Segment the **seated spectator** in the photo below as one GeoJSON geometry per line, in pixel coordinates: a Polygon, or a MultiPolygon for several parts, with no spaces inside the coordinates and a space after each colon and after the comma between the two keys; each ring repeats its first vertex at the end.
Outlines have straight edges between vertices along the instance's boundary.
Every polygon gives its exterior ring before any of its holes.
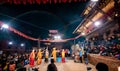
{"type": "Polygon", "coordinates": [[[4,67],[3,66],[3,71],[7,71],[9,62],[7,61],[4,67]]]}
{"type": "Polygon", "coordinates": [[[24,66],[23,60],[19,60],[17,64],[17,68],[20,69],[18,68],[23,68],[24,66]]]}
{"type": "Polygon", "coordinates": [[[24,64],[25,65],[29,64],[29,60],[27,59],[25,59],[24,64]]]}
{"type": "Polygon", "coordinates": [[[84,60],[86,65],[88,65],[88,56],[86,51],[84,51],[84,60]]]}
{"type": "Polygon", "coordinates": [[[120,55],[119,53],[118,58],[120,61],[120,55]]]}
{"type": "Polygon", "coordinates": [[[119,59],[119,56],[120,54],[116,54],[114,57],[119,59]]]}
{"type": "Polygon", "coordinates": [[[51,64],[48,65],[47,70],[48,71],[58,71],[56,65],[54,63],[54,59],[51,59],[51,64]]]}
{"type": "Polygon", "coordinates": [[[7,71],[15,71],[16,65],[14,61],[11,61],[8,66],[9,68],[8,67],[9,70],[7,71]]]}
{"type": "Polygon", "coordinates": [[[103,63],[99,63],[96,65],[96,69],[99,71],[109,71],[108,68],[109,67],[105,64],[103,63]]]}

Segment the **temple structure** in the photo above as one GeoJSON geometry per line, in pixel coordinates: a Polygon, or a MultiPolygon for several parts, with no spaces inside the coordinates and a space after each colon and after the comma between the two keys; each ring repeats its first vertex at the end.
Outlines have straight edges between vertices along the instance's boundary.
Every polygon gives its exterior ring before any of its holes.
{"type": "Polygon", "coordinates": [[[120,18],[120,0],[102,0],[95,2],[91,1],[89,2],[81,15],[81,16],[84,17],[83,21],[79,24],[79,26],[75,29],[73,33],[75,34],[76,33],[80,34],[84,33],[86,37],[87,40],[93,40],[97,38],[98,36],[100,40],[101,39],[105,39],[107,40],[111,38],[109,37],[115,36],[113,35],[120,37],[120,20],[119,22],[120,18]]]}

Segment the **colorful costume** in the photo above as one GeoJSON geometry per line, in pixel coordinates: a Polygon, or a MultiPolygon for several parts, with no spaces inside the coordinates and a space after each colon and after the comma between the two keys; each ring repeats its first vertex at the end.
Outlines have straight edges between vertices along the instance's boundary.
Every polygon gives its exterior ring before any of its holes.
{"type": "Polygon", "coordinates": [[[46,48],[45,57],[45,62],[48,62],[49,54],[48,48],[47,50],[46,48]]]}
{"type": "Polygon", "coordinates": [[[32,68],[34,65],[34,60],[35,56],[34,49],[31,53],[29,59],[30,57],[30,63],[29,63],[32,68]]]}
{"type": "Polygon", "coordinates": [[[56,48],[53,48],[52,55],[55,62],[56,62],[56,48]]]}
{"type": "Polygon", "coordinates": [[[62,52],[61,56],[62,54],[62,61],[64,64],[65,60],[65,52],[63,48],[62,52]]]}
{"type": "Polygon", "coordinates": [[[38,65],[41,64],[42,60],[42,53],[40,48],[37,54],[37,63],[38,65]]]}

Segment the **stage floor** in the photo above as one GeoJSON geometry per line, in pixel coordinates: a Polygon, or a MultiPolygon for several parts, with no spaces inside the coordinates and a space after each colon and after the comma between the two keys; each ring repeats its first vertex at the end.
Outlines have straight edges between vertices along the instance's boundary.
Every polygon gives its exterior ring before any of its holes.
{"type": "MultiPolygon", "coordinates": [[[[96,67],[90,64],[86,65],[83,63],[76,63],[72,60],[67,60],[67,62],[65,63],[57,62],[55,63],[58,69],[58,71],[87,71],[87,67],[91,67],[93,69],[89,71],[98,71],[94,68],[96,67]]],[[[39,71],[47,71],[47,67],[49,63],[44,63],[44,59],[42,63],[40,64],[42,65],[36,65],[35,67],[39,68],[39,71]]],[[[27,69],[29,68],[30,71],[32,71],[31,68],[30,69],[28,64],[27,67],[26,65],[27,69]]],[[[27,71],[28,71],[29,70],[27,70],[27,71]]]]}

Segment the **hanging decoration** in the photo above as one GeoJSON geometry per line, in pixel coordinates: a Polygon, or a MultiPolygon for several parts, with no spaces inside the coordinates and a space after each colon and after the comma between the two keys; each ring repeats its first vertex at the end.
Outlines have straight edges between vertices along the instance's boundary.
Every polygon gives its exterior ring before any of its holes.
{"type": "Polygon", "coordinates": [[[50,3],[48,4],[55,3],[53,4],[60,3],[65,3],[78,2],[86,2],[86,0],[0,0],[0,2],[4,3],[2,2],[6,3],[13,4],[24,4],[22,5],[31,4],[42,4],[40,3],[45,4],[50,3]]]}
{"type": "MultiPolygon", "coordinates": [[[[65,39],[55,40],[49,40],[51,39],[45,40],[39,40],[38,38],[34,38],[27,35],[9,26],[7,29],[15,33],[16,34],[18,34],[20,36],[33,41],[46,42],[66,42],[70,40],[74,40],[79,38],[80,37],[82,36],[80,35],[76,36],[78,37],[65,39]]],[[[0,27],[2,27],[3,23],[3,22],[0,21],[0,27]]]]}

